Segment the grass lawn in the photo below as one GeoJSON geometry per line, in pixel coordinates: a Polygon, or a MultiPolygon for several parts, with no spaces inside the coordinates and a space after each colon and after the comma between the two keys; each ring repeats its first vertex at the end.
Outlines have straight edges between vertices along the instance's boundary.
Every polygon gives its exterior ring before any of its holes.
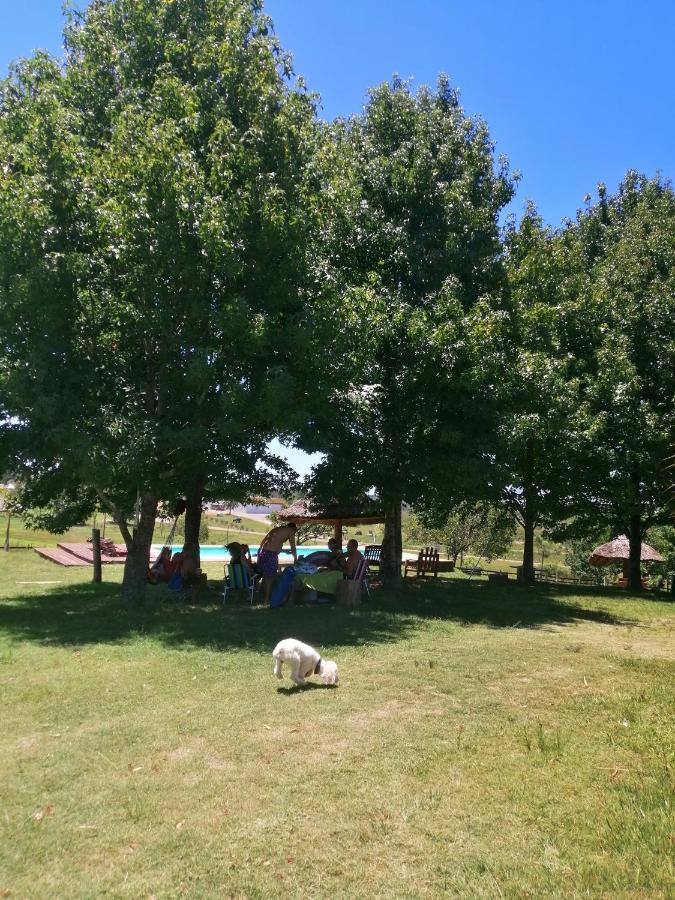
{"type": "MultiPolygon", "coordinates": [[[[76,526],[59,535],[42,530],[27,529],[20,516],[13,516],[10,523],[10,547],[15,548],[53,547],[62,542],[84,543],[91,538],[93,520],[84,525],[76,526]]],[[[204,517],[211,531],[208,543],[224,545],[229,531],[229,539],[248,538],[253,544],[269,530],[270,526],[253,519],[241,517],[239,522],[235,524],[232,516],[226,515],[204,517]]],[[[105,525],[105,537],[111,539],[117,543],[124,543],[119,528],[108,518],[105,525]]],[[[157,521],[154,537],[154,543],[162,543],[171,528],[170,523],[157,521]]],[[[7,523],[6,515],[0,512],[0,535],[3,541],[7,523]]],[[[97,527],[102,530],[103,518],[100,514],[97,518],[97,527]]],[[[182,535],[177,535],[174,543],[179,544],[183,540],[182,535]]]]}
{"type": "Polygon", "coordinates": [[[265,522],[250,518],[220,513],[208,513],[203,515],[208,524],[210,532],[210,543],[225,542],[225,532],[229,532],[230,539],[237,539],[237,534],[245,534],[250,536],[257,535],[258,538],[264,536],[272,526],[265,522]]]}
{"type": "Polygon", "coordinates": [[[105,584],[93,586],[90,569],[61,569],[24,550],[0,555],[0,689],[4,716],[0,739],[0,896],[21,897],[486,897],[673,897],[675,746],[672,715],[675,692],[675,604],[608,591],[495,585],[448,579],[423,584],[410,579],[398,594],[375,589],[372,602],[354,611],[327,607],[278,610],[165,605],[158,588],[144,610],[129,615],[118,603],[119,568],[104,568],[105,584]],[[295,689],[272,678],[271,650],[279,638],[297,635],[318,647],[340,666],[340,687],[295,689]]]}

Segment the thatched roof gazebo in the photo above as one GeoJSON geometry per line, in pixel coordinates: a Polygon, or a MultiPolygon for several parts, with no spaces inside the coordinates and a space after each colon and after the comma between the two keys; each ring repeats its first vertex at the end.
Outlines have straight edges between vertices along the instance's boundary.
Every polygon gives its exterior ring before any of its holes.
{"type": "MultiPolygon", "coordinates": [[[[607,566],[616,562],[623,562],[623,575],[622,580],[627,580],[629,576],[628,569],[630,550],[629,540],[627,536],[623,535],[595,548],[589,558],[590,564],[598,567],[607,566]]],[[[645,562],[664,562],[664,558],[652,547],[646,543],[642,543],[640,561],[645,562]]]]}
{"type": "Polygon", "coordinates": [[[278,517],[280,521],[298,524],[310,523],[332,525],[334,529],[334,537],[342,547],[342,527],[348,526],[384,523],[385,518],[384,513],[373,504],[365,503],[361,505],[333,504],[319,504],[312,500],[299,500],[279,512],[278,517]]]}

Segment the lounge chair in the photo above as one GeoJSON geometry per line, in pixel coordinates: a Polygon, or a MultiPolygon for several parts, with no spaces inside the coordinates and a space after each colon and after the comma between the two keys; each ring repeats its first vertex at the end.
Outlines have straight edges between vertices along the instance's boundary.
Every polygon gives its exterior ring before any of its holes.
{"type": "Polygon", "coordinates": [[[244,591],[248,592],[250,604],[253,605],[253,598],[259,576],[250,574],[247,566],[240,563],[231,563],[226,566],[223,594],[223,606],[226,605],[228,593],[233,590],[244,591]]]}
{"type": "Polygon", "coordinates": [[[363,554],[369,565],[378,567],[380,566],[381,558],[382,545],[366,545],[363,554]]]}
{"type": "Polygon", "coordinates": [[[355,572],[352,580],[361,581],[362,587],[370,600],[370,591],[368,577],[369,561],[364,555],[364,557],[359,564],[355,572]]]}

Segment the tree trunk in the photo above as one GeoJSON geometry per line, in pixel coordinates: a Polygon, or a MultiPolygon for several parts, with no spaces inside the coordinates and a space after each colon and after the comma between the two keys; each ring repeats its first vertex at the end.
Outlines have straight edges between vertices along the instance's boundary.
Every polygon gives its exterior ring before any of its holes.
{"type": "Polygon", "coordinates": [[[380,567],[380,573],[383,583],[392,586],[398,585],[401,579],[402,543],[401,512],[401,500],[389,502],[385,507],[385,518],[380,567]]]}
{"type": "Polygon", "coordinates": [[[141,605],[145,598],[151,546],[157,510],[158,498],[152,494],[144,493],[140,495],[138,524],[132,536],[125,522],[118,522],[127,546],[127,558],[125,563],[122,587],[122,596],[125,603],[131,607],[141,605]]]}
{"type": "Polygon", "coordinates": [[[534,448],[532,440],[528,440],[526,445],[523,463],[524,467],[524,476],[523,483],[524,487],[523,504],[521,513],[524,532],[524,543],[522,565],[519,579],[530,584],[535,583],[534,560],[534,531],[537,519],[534,498],[536,494],[533,477],[535,467],[534,463],[535,457],[534,448]]]}
{"type": "Polygon", "coordinates": [[[201,482],[196,483],[187,491],[186,498],[185,525],[185,543],[194,543],[197,548],[197,565],[200,566],[200,552],[199,535],[202,513],[203,491],[204,484],[201,482]]]}
{"type": "Polygon", "coordinates": [[[7,524],[5,537],[4,544],[4,551],[9,553],[10,545],[10,533],[11,511],[7,509],[7,524]]]}
{"type": "Polygon", "coordinates": [[[635,514],[631,516],[629,531],[628,535],[629,539],[628,584],[629,590],[642,591],[642,587],[641,564],[640,566],[642,537],[641,518],[639,514],[635,514]]]}
{"type": "Polygon", "coordinates": [[[92,544],[93,566],[93,583],[101,583],[102,579],[101,539],[100,530],[96,528],[92,528],[92,544]]]}
{"type": "Polygon", "coordinates": [[[535,582],[534,561],[534,541],[535,517],[532,507],[532,502],[526,499],[523,513],[524,543],[521,576],[521,580],[531,584],[535,582]]]}

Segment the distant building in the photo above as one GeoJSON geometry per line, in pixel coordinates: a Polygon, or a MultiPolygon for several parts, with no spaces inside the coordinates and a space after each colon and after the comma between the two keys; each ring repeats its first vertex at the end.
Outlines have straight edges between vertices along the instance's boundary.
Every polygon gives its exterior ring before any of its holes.
{"type": "Polygon", "coordinates": [[[244,506],[244,512],[249,514],[270,515],[271,513],[278,512],[287,505],[285,501],[279,497],[274,496],[266,499],[261,499],[256,503],[249,504],[244,506]]]}
{"type": "Polygon", "coordinates": [[[226,503],[222,501],[218,501],[207,504],[207,508],[213,512],[230,512],[235,515],[244,515],[248,514],[265,515],[270,515],[271,513],[278,512],[287,505],[286,501],[282,498],[277,496],[273,496],[268,498],[256,498],[256,500],[248,504],[244,504],[226,503]]]}

